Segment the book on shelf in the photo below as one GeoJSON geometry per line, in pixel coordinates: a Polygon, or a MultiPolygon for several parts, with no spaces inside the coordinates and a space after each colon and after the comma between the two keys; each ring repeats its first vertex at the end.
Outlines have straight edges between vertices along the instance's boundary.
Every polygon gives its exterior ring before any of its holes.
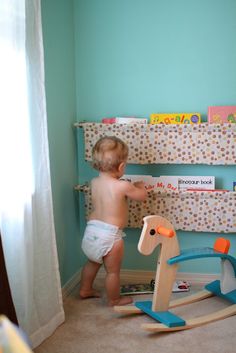
{"type": "MultiPolygon", "coordinates": [[[[215,188],[215,177],[213,176],[162,176],[164,175],[160,176],[160,177],[164,185],[167,186],[167,191],[170,184],[173,188],[176,187],[178,191],[183,191],[189,189],[203,189],[214,190],[215,188]]],[[[165,186],[164,189],[166,190],[165,186]]]]}
{"type": "Polygon", "coordinates": [[[236,106],[209,106],[208,109],[208,122],[211,123],[217,124],[226,123],[236,123],[236,106]]]}
{"type": "Polygon", "coordinates": [[[196,124],[200,124],[201,122],[201,117],[200,113],[154,113],[150,115],[150,124],[196,124]]]}
{"type": "Polygon", "coordinates": [[[172,180],[168,180],[168,176],[163,179],[162,177],[154,177],[150,175],[129,175],[125,174],[127,175],[123,175],[121,179],[123,180],[127,180],[133,183],[139,181],[143,181],[145,187],[147,191],[151,191],[152,189],[154,192],[173,191],[178,191],[178,184],[172,180]]]}
{"type": "Polygon", "coordinates": [[[213,176],[179,176],[178,179],[178,184],[179,190],[194,189],[203,189],[214,190],[215,188],[215,177],[213,176]]]}
{"type": "Polygon", "coordinates": [[[104,118],[102,119],[102,123],[107,124],[115,124],[113,123],[122,124],[135,124],[137,123],[142,124],[146,124],[148,123],[148,119],[147,118],[143,118],[132,116],[128,116],[124,117],[118,117],[104,118]]]}
{"type": "Polygon", "coordinates": [[[155,192],[175,192],[187,190],[190,191],[191,189],[198,190],[208,190],[215,191],[215,176],[171,176],[163,175],[159,177],[154,177],[150,175],[129,175],[125,174],[121,179],[131,181],[129,182],[143,181],[146,189],[149,191],[153,190],[155,192]]]}
{"type": "Polygon", "coordinates": [[[150,190],[154,188],[153,183],[153,177],[150,175],[130,175],[126,174],[121,177],[122,180],[126,180],[132,182],[132,183],[141,181],[144,182],[144,185],[147,190],[150,190]]]}

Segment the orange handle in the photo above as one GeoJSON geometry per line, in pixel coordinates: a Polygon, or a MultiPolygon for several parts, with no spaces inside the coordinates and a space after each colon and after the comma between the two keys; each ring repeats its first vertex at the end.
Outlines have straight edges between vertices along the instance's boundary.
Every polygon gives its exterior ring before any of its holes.
{"type": "Polygon", "coordinates": [[[171,238],[172,237],[175,235],[174,231],[171,229],[166,228],[162,226],[160,226],[156,228],[157,233],[158,233],[163,236],[171,238]]]}

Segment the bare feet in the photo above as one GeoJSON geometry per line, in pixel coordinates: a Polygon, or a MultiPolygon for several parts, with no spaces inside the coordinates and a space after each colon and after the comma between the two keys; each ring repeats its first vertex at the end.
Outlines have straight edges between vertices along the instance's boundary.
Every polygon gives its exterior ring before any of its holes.
{"type": "Polygon", "coordinates": [[[81,298],[83,299],[92,298],[97,298],[101,297],[100,292],[96,291],[95,289],[87,290],[83,290],[81,289],[79,293],[81,298]]]}
{"type": "Polygon", "coordinates": [[[111,300],[108,302],[109,306],[120,305],[124,305],[131,304],[133,301],[132,297],[126,296],[122,296],[124,297],[119,297],[119,298],[115,300],[111,300]]]}

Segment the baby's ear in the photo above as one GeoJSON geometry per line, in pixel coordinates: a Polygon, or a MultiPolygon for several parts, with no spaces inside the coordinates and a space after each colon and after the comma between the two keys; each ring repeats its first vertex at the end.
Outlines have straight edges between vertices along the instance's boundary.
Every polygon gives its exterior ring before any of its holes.
{"type": "Polygon", "coordinates": [[[125,168],[126,164],[125,162],[121,162],[118,167],[118,171],[120,172],[125,168]]]}

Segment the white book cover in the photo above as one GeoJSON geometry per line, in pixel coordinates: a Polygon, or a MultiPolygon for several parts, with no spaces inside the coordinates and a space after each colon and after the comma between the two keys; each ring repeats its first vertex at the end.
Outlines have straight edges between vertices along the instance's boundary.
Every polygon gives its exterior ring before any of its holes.
{"type": "Polygon", "coordinates": [[[143,124],[147,124],[148,120],[147,118],[131,117],[115,117],[115,123],[128,124],[133,124],[138,123],[143,124]]]}
{"type": "Polygon", "coordinates": [[[174,192],[178,192],[178,177],[174,176],[160,176],[159,179],[159,184],[160,182],[163,186],[163,191],[174,192]]]}
{"type": "Polygon", "coordinates": [[[150,175],[134,175],[124,174],[121,179],[129,181],[133,183],[139,181],[143,181],[146,189],[149,191],[153,190],[155,192],[177,192],[181,190],[195,189],[199,190],[215,190],[215,176],[171,176],[163,175],[159,177],[154,177],[150,175]]]}
{"type": "Polygon", "coordinates": [[[142,181],[144,182],[145,187],[147,190],[148,191],[153,190],[154,187],[153,182],[153,177],[150,175],[130,175],[126,174],[121,177],[122,180],[127,180],[133,183],[135,182],[142,181]]]}
{"type": "Polygon", "coordinates": [[[172,185],[176,186],[177,184],[177,188],[178,190],[197,189],[203,189],[214,190],[215,188],[215,177],[213,176],[161,176],[165,183],[172,183],[172,185]]]}

